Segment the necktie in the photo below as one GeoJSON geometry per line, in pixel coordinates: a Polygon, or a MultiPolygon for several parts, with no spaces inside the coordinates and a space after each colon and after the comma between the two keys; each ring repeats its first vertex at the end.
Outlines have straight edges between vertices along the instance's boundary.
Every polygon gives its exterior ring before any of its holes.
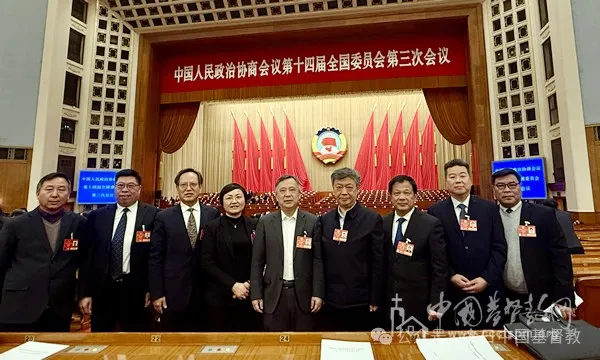
{"type": "Polygon", "coordinates": [[[396,221],[398,222],[398,226],[396,234],[394,241],[394,249],[397,249],[398,243],[402,240],[403,236],[402,229],[402,224],[407,220],[404,218],[400,218],[396,221]]]}
{"type": "Polygon", "coordinates": [[[460,210],[459,217],[461,219],[466,219],[466,214],[467,216],[466,209],[466,205],[464,204],[460,204],[457,206],[460,210]]]}
{"type": "Polygon", "coordinates": [[[191,208],[187,210],[190,214],[187,225],[187,230],[190,241],[192,248],[193,249],[194,249],[196,241],[198,234],[196,226],[196,222],[195,217],[193,211],[195,210],[191,208]]]}
{"type": "Polygon", "coordinates": [[[121,218],[118,224],[114,235],[111,244],[111,251],[110,274],[113,279],[117,278],[124,272],[122,271],[123,265],[123,247],[125,234],[127,223],[127,213],[129,210],[128,208],[124,208],[121,218]]]}
{"type": "Polygon", "coordinates": [[[513,212],[513,209],[509,208],[506,210],[506,214],[507,213],[509,214],[513,212]]]}

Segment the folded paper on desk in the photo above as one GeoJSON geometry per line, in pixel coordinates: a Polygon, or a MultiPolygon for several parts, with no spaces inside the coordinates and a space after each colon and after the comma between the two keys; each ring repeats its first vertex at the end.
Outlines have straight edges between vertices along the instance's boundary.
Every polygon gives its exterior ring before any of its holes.
{"type": "Polygon", "coordinates": [[[502,360],[502,356],[498,355],[485,337],[486,336],[467,336],[465,337],[442,338],[420,339],[416,340],[417,345],[426,360],[502,360]]]}
{"type": "Polygon", "coordinates": [[[322,339],[321,344],[321,360],[374,360],[374,355],[370,342],[361,342],[345,341],[322,339]]]}
{"type": "Polygon", "coordinates": [[[64,345],[29,341],[12,349],[0,354],[0,360],[40,360],[44,359],[69,347],[68,345],[64,345]]]}

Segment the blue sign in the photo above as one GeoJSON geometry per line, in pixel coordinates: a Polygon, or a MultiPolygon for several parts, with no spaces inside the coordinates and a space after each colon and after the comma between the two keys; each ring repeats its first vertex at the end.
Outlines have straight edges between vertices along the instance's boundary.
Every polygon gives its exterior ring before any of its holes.
{"type": "Polygon", "coordinates": [[[533,158],[525,158],[494,161],[492,163],[492,172],[508,168],[516,170],[521,176],[522,199],[547,199],[547,187],[545,173],[544,159],[540,157],[535,157],[533,158]]]}
{"type": "Polygon", "coordinates": [[[116,203],[115,192],[115,179],[116,171],[104,170],[100,171],[96,170],[82,170],[79,172],[77,198],[77,203],[82,205],[105,204],[116,203]]]}

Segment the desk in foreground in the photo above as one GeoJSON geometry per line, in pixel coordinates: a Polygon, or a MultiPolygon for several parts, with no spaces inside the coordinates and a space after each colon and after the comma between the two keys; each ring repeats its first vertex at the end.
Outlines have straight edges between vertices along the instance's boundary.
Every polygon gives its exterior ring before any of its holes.
{"type": "MultiPolygon", "coordinates": [[[[329,339],[372,342],[375,359],[424,359],[415,343],[416,337],[407,333],[395,334],[393,344],[385,345],[373,340],[370,333],[311,333],[127,333],[54,333],[38,334],[4,333],[0,334],[0,352],[3,352],[28,340],[69,345],[69,346],[88,345],[108,345],[107,348],[96,354],[74,354],[68,353],[71,347],[51,357],[50,359],[86,360],[90,359],[121,360],[140,360],[163,359],[184,360],[207,359],[281,359],[294,360],[319,359],[321,339],[329,339]],[[234,354],[200,354],[203,347],[212,345],[232,345],[239,346],[234,354]]],[[[522,347],[517,348],[511,340],[505,339],[503,331],[487,331],[476,333],[485,335],[496,350],[505,359],[535,359],[522,347]]],[[[441,335],[437,333],[428,333],[427,337],[440,336],[458,336],[475,335],[475,333],[455,332],[441,335]]]]}

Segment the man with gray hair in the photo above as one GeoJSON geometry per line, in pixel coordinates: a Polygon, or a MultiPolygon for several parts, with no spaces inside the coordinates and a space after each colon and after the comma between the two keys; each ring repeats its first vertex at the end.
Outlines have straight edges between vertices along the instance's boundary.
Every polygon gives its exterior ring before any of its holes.
{"type": "Polygon", "coordinates": [[[382,296],[385,284],[384,274],[385,254],[382,218],[375,212],[357,203],[358,190],[360,183],[360,175],[353,169],[343,168],[334,171],[331,176],[333,194],[338,204],[337,208],[330,211],[321,217],[323,257],[326,289],[325,294],[324,327],[329,331],[370,331],[377,320],[375,314],[383,300],[382,296]]]}

